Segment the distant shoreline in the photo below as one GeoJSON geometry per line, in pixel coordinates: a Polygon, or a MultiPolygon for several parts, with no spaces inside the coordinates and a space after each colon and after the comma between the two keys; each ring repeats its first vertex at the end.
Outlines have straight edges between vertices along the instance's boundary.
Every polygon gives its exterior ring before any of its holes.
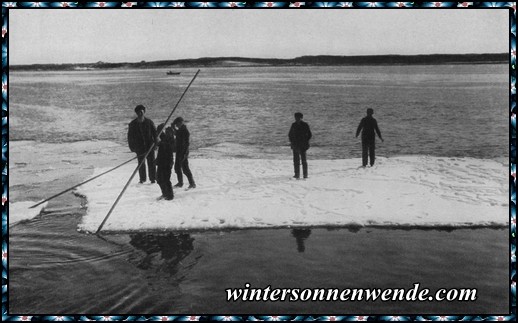
{"type": "Polygon", "coordinates": [[[430,65],[483,64],[509,64],[509,53],[500,53],[498,54],[444,54],[422,55],[387,55],[365,56],[304,56],[291,59],[275,59],[232,57],[201,58],[193,59],[169,60],[148,62],[144,61],[133,63],[126,62],[116,63],[99,62],[95,63],[55,64],[10,65],[9,69],[13,71],[78,71],[120,69],[178,68],[209,67],[249,67],[316,66],[356,66],[360,65],[369,66],[376,65],[381,66],[404,65],[430,65]]]}

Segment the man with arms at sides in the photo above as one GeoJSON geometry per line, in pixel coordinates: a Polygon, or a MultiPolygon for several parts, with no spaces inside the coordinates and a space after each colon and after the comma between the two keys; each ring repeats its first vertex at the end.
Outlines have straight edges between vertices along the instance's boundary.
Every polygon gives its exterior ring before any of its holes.
{"type": "MultiPolygon", "coordinates": [[[[156,128],[152,120],[145,117],[146,108],[142,105],[137,105],[134,111],[138,117],[129,123],[128,134],[128,144],[131,151],[137,154],[139,164],[144,161],[145,154],[157,141],[157,135],[156,128]]],[[[149,178],[152,184],[156,182],[155,155],[154,149],[147,155],[147,163],[149,178]]],[[[139,170],[140,184],[144,183],[146,180],[146,164],[144,163],[139,170]]]]}
{"type": "Polygon", "coordinates": [[[303,173],[303,177],[306,178],[308,177],[308,168],[307,161],[306,152],[309,148],[309,141],[312,136],[309,125],[303,121],[303,114],[299,112],[294,114],[295,120],[291,127],[288,135],[293,153],[294,173],[294,178],[299,179],[300,177],[300,163],[302,163],[303,173]]]}
{"type": "Polygon", "coordinates": [[[183,174],[185,174],[189,182],[189,186],[188,189],[196,188],[192,173],[189,167],[188,159],[189,151],[189,146],[190,134],[186,126],[182,117],[178,117],[173,121],[172,126],[174,130],[176,139],[176,159],[174,168],[177,175],[178,183],[174,187],[179,188],[183,186],[183,174]]]}

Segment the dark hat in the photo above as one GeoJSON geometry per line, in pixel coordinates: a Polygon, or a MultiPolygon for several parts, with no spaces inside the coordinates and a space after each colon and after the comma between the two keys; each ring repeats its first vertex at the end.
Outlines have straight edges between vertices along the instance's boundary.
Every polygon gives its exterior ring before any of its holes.
{"type": "Polygon", "coordinates": [[[372,108],[368,108],[367,110],[367,114],[370,115],[372,115],[374,112],[372,108]]]}
{"type": "Polygon", "coordinates": [[[178,118],[174,119],[173,124],[177,124],[184,121],[185,120],[181,117],[176,117],[178,118]]]}
{"type": "Polygon", "coordinates": [[[144,111],[146,110],[145,106],[141,105],[137,105],[134,110],[136,114],[138,111],[144,111]]]}
{"type": "Polygon", "coordinates": [[[299,112],[297,112],[294,114],[295,118],[303,118],[303,114],[299,112]]]}

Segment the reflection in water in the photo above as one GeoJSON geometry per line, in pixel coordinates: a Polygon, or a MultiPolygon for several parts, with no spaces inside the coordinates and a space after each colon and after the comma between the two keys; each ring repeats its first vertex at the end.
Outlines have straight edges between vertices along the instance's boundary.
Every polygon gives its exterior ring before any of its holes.
{"type": "Polygon", "coordinates": [[[158,270],[163,270],[173,275],[178,272],[178,264],[191,253],[194,248],[193,243],[194,239],[187,233],[170,233],[164,234],[137,233],[129,235],[131,239],[130,244],[143,251],[147,254],[144,258],[138,261],[138,267],[142,269],[158,268],[158,270]]]}
{"type": "Polygon", "coordinates": [[[296,238],[297,246],[297,250],[300,252],[304,252],[305,250],[304,240],[308,238],[311,234],[311,230],[309,229],[292,229],[291,234],[296,238]]]}

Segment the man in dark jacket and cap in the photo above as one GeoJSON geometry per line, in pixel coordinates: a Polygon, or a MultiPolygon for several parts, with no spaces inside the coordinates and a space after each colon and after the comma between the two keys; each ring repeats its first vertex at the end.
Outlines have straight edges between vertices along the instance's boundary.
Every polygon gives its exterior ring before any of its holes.
{"type": "Polygon", "coordinates": [[[179,188],[183,186],[183,174],[185,174],[189,182],[189,186],[188,189],[196,188],[192,173],[189,167],[188,159],[189,151],[189,140],[190,134],[186,126],[182,117],[177,117],[172,124],[172,128],[174,129],[176,140],[175,139],[176,147],[176,159],[174,167],[177,175],[178,183],[174,187],[179,188]]]}
{"type": "Polygon", "coordinates": [[[156,176],[157,178],[157,182],[161,189],[162,194],[161,198],[168,200],[173,200],[174,196],[172,185],[170,179],[171,175],[171,171],[174,163],[174,157],[173,153],[175,144],[174,139],[172,132],[168,131],[171,128],[164,129],[165,124],[158,125],[157,131],[159,135],[160,140],[158,146],[158,151],[156,160],[157,168],[156,176]]]}
{"type": "Polygon", "coordinates": [[[312,136],[309,125],[302,120],[304,114],[298,112],[294,114],[295,120],[291,127],[288,135],[293,153],[294,171],[294,178],[299,179],[300,177],[300,163],[302,162],[303,173],[303,177],[306,178],[308,177],[308,168],[306,156],[306,152],[309,148],[309,141],[312,136]]]}
{"type": "Polygon", "coordinates": [[[383,143],[383,140],[376,120],[372,116],[374,112],[372,108],[367,108],[367,116],[362,119],[357,129],[356,138],[357,138],[361,131],[362,133],[362,166],[366,168],[368,161],[368,157],[370,157],[370,166],[373,167],[375,160],[375,132],[383,143]]]}
{"type": "MultiPolygon", "coordinates": [[[[145,153],[157,142],[157,135],[156,128],[152,120],[149,119],[144,116],[146,108],[142,105],[138,105],[135,109],[136,116],[138,117],[129,123],[128,134],[128,141],[129,149],[137,154],[139,164],[144,161],[145,153]]],[[[151,183],[155,183],[156,178],[155,157],[155,152],[151,151],[147,157],[147,163],[149,178],[151,183]]],[[[145,162],[139,169],[140,184],[146,182],[146,167],[145,162]]]]}

